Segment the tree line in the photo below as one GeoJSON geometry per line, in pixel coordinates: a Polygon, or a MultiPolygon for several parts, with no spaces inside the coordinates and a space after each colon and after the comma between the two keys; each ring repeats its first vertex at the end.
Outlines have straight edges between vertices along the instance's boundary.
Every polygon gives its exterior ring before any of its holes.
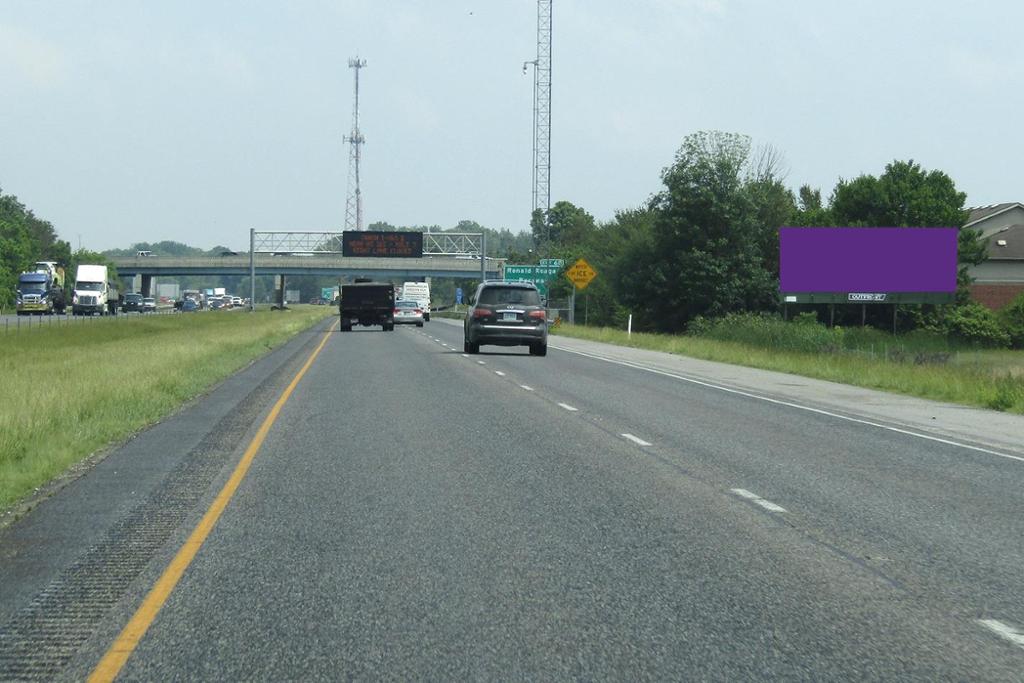
{"type": "MultiPolygon", "coordinates": [[[[495,230],[466,219],[447,229],[437,225],[395,226],[383,220],[369,225],[367,229],[485,233],[488,256],[505,258],[512,263],[532,264],[542,258],[587,259],[600,274],[585,291],[589,323],[622,327],[632,314],[634,329],[674,333],[685,332],[694,322],[738,313],[779,314],[779,226],[821,226],[960,227],[958,287],[955,304],[903,306],[902,329],[923,328],[1002,345],[1008,338],[1007,323],[968,298],[969,267],[985,259],[985,246],[978,231],[962,228],[967,219],[966,196],[945,172],[925,169],[912,160],[890,162],[879,176],[867,174],[839,181],[824,200],[820,189],[804,185],[795,193],[786,186],[780,152],[770,147],[755,148],[747,135],[704,130],[687,136],[661,175],[661,188],[639,206],[618,211],[610,221],[599,222],[582,207],[558,200],[547,213],[533,212],[529,231],[495,230]]],[[[50,223],[37,218],[14,198],[0,195],[0,297],[9,303],[17,272],[34,260],[74,261],[67,242],[58,240],[50,223]]],[[[219,247],[206,251],[175,242],[137,243],[129,249],[108,251],[107,255],[129,255],[142,248],[158,255],[215,255],[226,249],[219,247]]],[[[470,291],[475,283],[434,279],[434,303],[453,302],[456,286],[470,291]]],[[[334,282],[331,278],[294,278],[305,299],[334,282]]],[[[859,324],[861,312],[840,306],[835,319],[838,324],[859,324]]],[[[571,287],[562,277],[551,282],[551,299],[565,299],[571,287]]],[[[868,321],[881,327],[890,323],[886,310],[869,307],[868,321]]],[[[248,278],[237,278],[220,286],[248,289],[248,278]]],[[[822,307],[806,306],[802,308],[825,316],[822,307]]],[[[269,291],[269,281],[258,288],[269,291]]]]}
{"type": "Polygon", "coordinates": [[[13,306],[18,275],[27,270],[37,261],[54,261],[67,266],[75,261],[69,242],[59,239],[51,223],[38,217],[14,196],[5,194],[0,187],[0,306],[7,307],[13,306]]]}
{"type": "MultiPolygon", "coordinates": [[[[748,136],[709,130],[686,136],[670,165],[661,172],[661,189],[638,208],[620,210],[611,221],[597,222],[585,209],[559,200],[546,215],[534,211],[530,225],[538,257],[585,258],[600,274],[586,290],[589,323],[622,327],[631,313],[634,329],[671,333],[685,333],[694,323],[738,313],[780,315],[778,229],[782,226],[814,226],[959,227],[958,291],[953,305],[901,305],[901,330],[921,328],[962,337],[967,341],[1004,345],[1010,341],[1006,321],[969,298],[969,267],[985,260],[985,245],[978,231],[962,228],[967,221],[966,196],[945,172],[924,169],[912,160],[890,162],[879,176],[865,174],[850,180],[840,179],[824,201],[820,189],[804,185],[795,193],[785,186],[779,151],[769,148],[755,149],[748,136]]],[[[868,324],[891,326],[891,308],[869,307],[868,324]]],[[[861,308],[838,307],[837,324],[861,324],[861,308]]],[[[566,297],[571,286],[561,278],[552,282],[551,297],[566,297]]],[[[826,306],[791,307],[791,313],[816,312],[826,321],[826,306]]]]}

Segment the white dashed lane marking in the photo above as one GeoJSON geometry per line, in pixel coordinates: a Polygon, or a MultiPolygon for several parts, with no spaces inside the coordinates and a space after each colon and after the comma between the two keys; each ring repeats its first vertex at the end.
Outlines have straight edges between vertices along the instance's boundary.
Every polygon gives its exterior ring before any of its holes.
{"type": "Polygon", "coordinates": [[[626,433],[622,433],[621,436],[628,440],[633,442],[638,445],[643,446],[651,446],[652,444],[632,434],[626,433]]]}
{"type": "Polygon", "coordinates": [[[477,363],[481,365],[485,365],[486,363],[483,361],[477,361],[477,363]]]}
{"type": "Polygon", "coordinates": [[[460,355],[465,358],[469,358],[470,357],[469,354],[464,353],[460,355]]]}
{"type": "Polygon", "coordinates": [[[527,391],[534,391],[534,389],[533,388],[526,385],[520,385],[521,388],[527,391]]]}
{"type": "Polygon", "coordinates": [[[566,410],[571,412],[575,412],[579,410],[578,409],[570,405],[563,403],[558,403],[558,405],[566,410]]]}
{"type": "Polygon", "coordinates": [[[740,488],[735,488],[730,490],[737,495],[741,496],[770,511],[775,512],[786,512],[786,509],[770,501],[766,500],[747,490],[740,488]]]}
{"type": "Polygon", "coordinates": [[[503,377],[507,374],[501,371],[495,371],[495,374],[503,377]]]}
{"type": "Polygon", "coordinates": [[[977,622],[1009,641],[1023,648],[1024,648],[1024,631],[1010,626],[997,620],[991,619],[984,619],[977,622]]]}

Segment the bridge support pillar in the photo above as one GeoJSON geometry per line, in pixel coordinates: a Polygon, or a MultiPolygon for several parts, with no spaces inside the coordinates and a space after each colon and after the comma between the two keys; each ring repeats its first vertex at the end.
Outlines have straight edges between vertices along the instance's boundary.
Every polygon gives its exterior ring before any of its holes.
{"type": "Polygon", "coordinates": [[[140,290],[143,297],[150,297],[154,295],[152,295],[153,283],[153,275],[141,275],[141,286],[140,290]]]}
{"type": "Polygon", "coordinates": [[[285,275],[278,275],[278,305],[279,309],[283,310],[285,305],[285,288],[286,284],[285,279],[285,275]]]}

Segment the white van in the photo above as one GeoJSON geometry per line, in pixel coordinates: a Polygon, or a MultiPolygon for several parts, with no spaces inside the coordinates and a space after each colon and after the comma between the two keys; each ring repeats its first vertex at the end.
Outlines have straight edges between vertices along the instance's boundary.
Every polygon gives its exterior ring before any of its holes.
{"type": "Polygon", "coordinates": [[[424,311],[424,321],[430,321],[430,288],[429,283],[423,282],[404,282],[400,299],[416,301],[424,311]]]}

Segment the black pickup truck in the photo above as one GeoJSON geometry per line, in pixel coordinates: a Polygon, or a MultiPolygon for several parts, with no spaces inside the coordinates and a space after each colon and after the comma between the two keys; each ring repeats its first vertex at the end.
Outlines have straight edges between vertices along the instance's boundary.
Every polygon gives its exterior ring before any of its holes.
{"type": "Polygon", "coordinates": [[[353,324],[365,326],[382,325],[384,331],[394,331],[394,288],[392,284],[367,281],[358,281],[353,284],[345,284],[340,287],[340,328],[342,332],[351,331],[353,324]]]}

